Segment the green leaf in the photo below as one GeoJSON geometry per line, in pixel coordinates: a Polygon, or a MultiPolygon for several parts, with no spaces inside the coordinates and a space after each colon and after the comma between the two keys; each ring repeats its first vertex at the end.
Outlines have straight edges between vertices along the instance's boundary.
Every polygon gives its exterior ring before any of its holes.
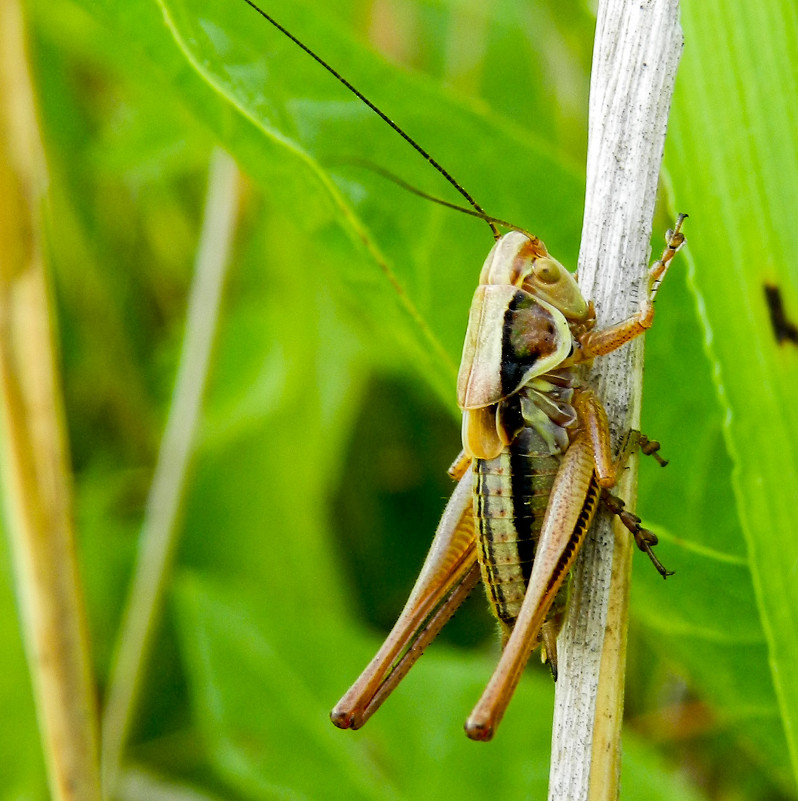
{"type": "MultiPolygon", "coordinates": [[[[793,252],[792,230],[798,201],[798,157],[795,146],[798,100],[798,16],[793,2],[766,0],[762,3],[714,2],[687,5],[683,11],[686,45],[671,120],[666,158],[679,208],[690,213],[692,237],[687,255],[691,268],[691,281],[698,292],[706,346],[714,362],[714,379],[725,413],[724,435],[734,463],[733,484],[766,645],[753,662],[769,665],[795,774],[798,764],[798,592],[794,569],[798,561],[798,539],[793,535],[798,483],[798,461],[793,444],[798,441],[798,346],[776,342],[764,293],[766,283],[780,287],[788,315],[798,316],[798,279],[793,252]]],[[[714,579],[706,591],[726,593],[726,585],[714,579]]],[[[755,655],[741,642],[746,661],[755,655]]]]}
{"type": "MultiPolygon", "coordinates": [[[[658,301],[656,325],[647,336],[645,396],[642,427],[648,435],[662,439],[664,455],[671,461],[664,470],[648,459],[641,464],[639,510],[660,539],[659,556],[677,574],[664,582],[639,554],[633,580],[631,612],[635,620],[644,624],[648,639],[668,664],[688,680],[692,687],[714,708],[771,776],[789,787],[788,751],[768,662],[768,652],[747,558],[747,552],[731,482],[731,462],[725,449],[718,399],[702,353],[702,336],[692,300],[678,267],[674,268],[658,301]]],[[[688,248],[700,233],[692,229],[688,248]]],[[[698,223],[692,215],[688,223],[698,223]]]]}
{"type": "MultiPolygon", "coordinates": [[[[165,82],[211,127],[250,174],[263,185],[276,205],[291,214],[325,257],[322,275],[314,269],[312,279],[345,289],[353,305],[385,339],[388,331],[392,348],[404,350],[444,399],[448,398],[461,344],[462,310],[467,307],[478,268],[491,243],[486,227],[413,197],[363,167],[345,163],[354,156],[393,170],[425,190],[459,201],[448,185],[348,91],[243,3],[166,0],[161,5],[172,39],[150,19],[145,5],[139,5],[135,15],[112,6],[103,8],[120,30],[128,30],[165,74],[165,82]]],[[[470,107],[425,80],[392,67],[348,37],[315,4],[295,3],[280,9],[281,21],[308,42],[317,44],[342,73],[361,77],[362,87],[431,152],[436,153],[491,213],[531,226],[566,260],[575,257],[583,183],[577,170],[528,133],[508,124],[483,108],[470,107]]]]}
{"type": "MultiPolygon", "coordinates": [[[[550,714],[553,686],[544,670],[524,677],[496,742],[488,746],[468,741],[459,726],[491,666],[484,659],[448,652],[440,645],[424,657],[423,677],[417,668],[362,732],[340,732],[329,723],[328,712],[340,678],[363,664],[376,643],[353,637],[347,627],[311,626],[303,633],[303,655],[297,653],[296,638],[286,637],[263,623],[275,616],[267,601],[231,593],[198,577],[185,575],[178,586],[179,627],[196,711],[216,769],[230,786],[247,798],[382,798],[435,799],[455,797],[516,799],[545,797],[550,743],[550,714]]],[[[700,798],[640,743],[629,741],[624,801],[657,798],[696,801],[700,798]]]]}

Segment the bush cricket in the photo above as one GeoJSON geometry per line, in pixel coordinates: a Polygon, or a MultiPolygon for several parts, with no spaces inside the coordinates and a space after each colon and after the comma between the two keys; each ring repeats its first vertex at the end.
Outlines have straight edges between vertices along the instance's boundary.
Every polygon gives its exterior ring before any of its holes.
{"type": "Polygon", "coordinates": [[[473,208],[461,210],[486,220],[496,240],[482,268],[470,311],[457,384],[458,403],[462,411],[463,450],[448,472],[458,483],[445,509],[419,577],[396,624],[373,660],[331,712],[332,723],[341,728],[359,729],[381,705],[481,578],[493,613],[500,625],[502,656],[482,696],[465,724],[466,735],[475,740],[492,739],[532,651],[539,646],[556,679],[557,661],[556,642],[567,605],[569,573],[600,503],[617,515],[663,577],[670,575],[651,550],[658,541],[611,491],[630,453],[637,447],[658,459],[659,444],[631,431],[619,457],[613,457],[606,411],[584,380],[592,360],[616,350],[652,326],[655,297],[673,259],[685,241],[681,228],[686,215],[679,215],[660,258],[650,267],[646,294],[636,314],[607,328],[597,330],[594,306],[582,296],[576,280],[536,236],[486,214],[466,190],[412,138],[327,63],[250,0],[244,1],[321,65],[386,122],[451,183],[473,208]],[[500,236],[497,225],[513,229],[500,236]]]}

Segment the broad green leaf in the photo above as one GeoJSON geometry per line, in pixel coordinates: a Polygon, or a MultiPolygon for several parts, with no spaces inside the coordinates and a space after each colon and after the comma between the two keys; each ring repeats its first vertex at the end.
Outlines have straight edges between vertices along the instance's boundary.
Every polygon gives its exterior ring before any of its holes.
{"type": "MultiPolygon", "coordinates": [[[[724,435],[734,463],[733,484],[764,634],[764,645],[752,650],[741,641],[739,659],[769,664],[794,773],[798,765],[798,588],[795,578],[798,542],[793,535],[795,504],[798,497],[798,463],[793,445],[798,441],[798,349],[793,342],[777,343],[763,290],[767,283],[780,288],[788,314],[798,315],[798,281],[791,234],[798,201],[798,154],[794,145],[798,122],[798,14],[794,3],[768,0],[762,3],[710,2],[687,4],[683,10],[686,46],[671,119],[667,157],[677,204],[690,214],[694,233],[688,254],[692,281],[699,294],[706,346],[714,361],[714,379],[725,413],[724,435]]],[[[726,593],[724,583],[714,581],[705,588],[711,593],[726,593]]]]}
{"type": "MultiPolygon", "coordinates": [[[[664,582],[639,553],[635,567],[631,610],[634,618],[644,624],[649,639],[666,663],[676,669],[721,716],[724,725],[731,724],[746,747],[766,769],[766,774],[784,785],[789,785],[788,754],[769,668],[766,642],[756,601],[731,482],[731,464],[724,445],[719,407],[710,375],[702,369],[702,333],[683,277],[685,262],[675,267],[658,301],[656,325],[647,336],[645,396],[642,430],[662,440],[664,454],[671,462],[665,470],[645,459],[640,468],[640,512],[660,538],[659,552],[663,562],[677,574],[664,582]]],[[[692,228],[688,248],[699,233],[692,228]]],[[[687,223],[698,224],[692,216],[687,223]]]]}
{"type": "MultiPolygon", "coordinates": [[[[335,731],[328,719],[329,696],[341,671],[330,658],[352,670],[364,663],[376,643],[362,641],[345,628],[311,628],[304,637],[306,644],[324,643],[327,648],[308,647],[305,660],[292,662],[283,648],[295,653],[297,647],[263,625],[272,615],[261,599],[235,595],[196,576],[185,575],[178,587],[178,619],[195,708],[219,775],[245,798],[283,797],[316,799],[361,798],[437,799],[463,796],[476,799],[514,799],[546,797],[552,684],[543,671],[525,677],[495,743],[489,746],[468,741],[458,724],[481,688],[481,676],[491,668],[484,659],[434,649],[424,660],[424,675],[412,674],[362,732],[335,731]],[[321,663],[314,654],[325,655],[321,663]]],[[[637,741],[629,741],[623,801],[661,799],[697,801],[701,798],[637,741]]]]}
{"type": "MultiPolygon", "coordinates": [[[[397,353],[409,355],[442,397],[451,399],[451,384],[461,346],[464,310],[468,306],[475,276],[491,242],[487,227],[415,198],[364,168],[345,163],[355,157],[393,170],[425,190],[459,200],[442,179],[352,95],[243,3],[163,0],[164,25],[145,2],[123,12],[114,4],[89,4],[144,50],[163,73],[166,85],[210,127],[277,204],[298,221],[303,236],[312,235],[325,260],[307,278],[345,289],[353,306],[397,353]]],[[[309,42],[318,42],[324,56],[346,75],[363,76],[361,87],[448,166],[489,211],[536,230],[565,262],[575,258],[583,183],[576,168],[530,134],[481,109],[459,102],[427,81],[390,66],[340,31],[314,3],[295,3],[281,9],[281,20],[309,42]]]]}

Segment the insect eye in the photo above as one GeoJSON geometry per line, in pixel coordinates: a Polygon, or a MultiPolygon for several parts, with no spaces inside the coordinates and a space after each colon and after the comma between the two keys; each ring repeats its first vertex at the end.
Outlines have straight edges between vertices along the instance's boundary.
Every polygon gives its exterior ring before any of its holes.
{"type": "Polygon", "coordinates": [[[548,259],[538,259],[535,263],[533,270],[535,278],[539,281],[545,284],[555,284],[560,278],[560,272],[556,264],[552,261],[548,259]]]}

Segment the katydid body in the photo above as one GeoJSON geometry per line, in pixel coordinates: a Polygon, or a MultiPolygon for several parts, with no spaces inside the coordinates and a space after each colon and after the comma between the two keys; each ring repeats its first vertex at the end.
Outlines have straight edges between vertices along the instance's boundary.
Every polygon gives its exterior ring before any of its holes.
{"type": "MultiPolygon", "coordinates": [[[[635,433],[617,462],[612,455],[606,412],[585,383],[583,372],[593,358],[610,353],[652,326],[654,298],[671,262],[684,241],[680,228],[685,215],[680,215],[660,259],[650,269],[646,296],[637,314],[608,328],[596,330],[593,304],[584,299],[573,276],[551,256],[539,239],[517,228],[500,237],[497,226],[515,227],[487,214],[443,166],[343,76],[251,0],[243,0],[272,25],[299,46],[414,148],[472,207],[466,210],[445,201],[435,201],[485,220],[497,240],[484,264],[472,304],[458,380],[458,401],[463,413],[463,451],[449,471],[458,483],[446,507],[422,571],[400,617],[378,653],[331,713],[332,722],[341,728],[360,728],[385,700],[479,580],[483,580],[491,607],[501,627],[503,651],[499,664],[465,727],[469,738],[490,740],[503,714],[532,650],[542,644],[556,678],[556,641],[567,601],[567,578],[600,502],[620,519],[663,576],[669,575],[651,551],[657,537],[640,527],[640,519],[624,509],[623,501],[609,493],[632,446],[656,455],[658,445],[635,433]]],[[[378,169],[401,186],[404,182],[378,169]]]]}
{"type": "MultiPolygon", "coordinates": [[[[460,481],[447,506],[421,574],[403,612],[381,650],[330,715],[340,728],[360,728],[380,705],[472,589],[480,574],[502,633],[503,653],[489,684],[464,726],[470,738],[483,741],[492,738],[532,651],[541,643],[556,675],[556,641],[567,600],[567,577],[601,500],[618,515],[664,577],[668,574],[650,551],[657,539],[607,491],[614,485],[629,449],[616,462],[612,455],[606,413],[580,374],[593,358],[611,352],[647,330],[653,322],[653,300],[672,259],[683,243],[681,215],[674,231],[668,231],[666,250],[649,272],[647,296],[636,315],[604,330],[596,330],[593,306],[584,300],[573,277],[547,253],[541,241],[513,231],[499,239],[485,262],[472,306],[458,381],[458,398],[463,414],[463,452],[450,472],[460,481]]],[[[646,442],[645,452],[655,452],[657,446],[646,442]]]]}

